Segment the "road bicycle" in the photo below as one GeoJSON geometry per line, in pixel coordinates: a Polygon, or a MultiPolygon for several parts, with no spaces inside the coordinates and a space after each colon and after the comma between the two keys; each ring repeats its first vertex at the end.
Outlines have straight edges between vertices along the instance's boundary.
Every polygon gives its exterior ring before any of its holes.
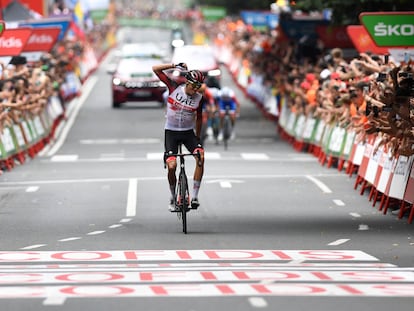
{"type": "Polygon", "coordinates": [[[179,168],[180,168],[177,181],[176,190],[176,195],[174,199],[175,211],[177,215],[182,221],[182,229],[185,234],[187,233],[187,213],[191,210],[188,180],[186,173],[185,166],[185,156],[195,156],[197,159],[197,165],[201,165],[201,156],[199,152],[195,154],[191,153],[182,153],[182,144],[179,144],[179,149],[177,154],[172,154],[172,156],[176,156],[179,160],[179,168]]]}

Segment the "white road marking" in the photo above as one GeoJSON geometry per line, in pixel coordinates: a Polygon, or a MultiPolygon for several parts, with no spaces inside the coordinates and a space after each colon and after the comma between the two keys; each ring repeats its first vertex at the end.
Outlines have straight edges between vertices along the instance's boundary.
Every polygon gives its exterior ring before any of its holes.
{"type": "MultiPolygon", "coordinates": [[[[18,181],[2,181],[2,187],[33,185],[34,183],[43,185],[46,184],[56,184],[79,183],[95,183],[122,182],[129,181],[130,177],[124,177],[116,178],[109,177],[105,178],[97,178],[75,179],[46,180],[18,181]]],[[[236,182],[233,180],[248,179],[252,180],[259,179],[277,179],[300,178],[304,178],[304,175],[296,174],[272,174],[268,175],[210,175],[203,178],[203,181],[217,180],[213,182],[218,182],[222,180],[227,180],[231,179],[231,182],[236,182]]],[[[165,180],[166,176],[151,176],[149,177],[140,177],[136,179],[139,181],[152,181],[165,180]]],[[[342,175],[336,173],[332,174],[328,174],[318,175],[319,176],[334,177],[342,175]]]]}
{"type": "Polygon", "coordinates": [[[149,160],[163,160],[163,157],[164,153],[147,153],[146,158],[149,160]]]}
{"type": "Polygon", "coordinates": [[[323,182],[316,178],[312,176],[308,175],[305,176],[305,177],[310,180],[314,183],[321,189],[323,193],[332,193],[328,186],[326,186],[323,182]]]}
{"type": "Polygon", "coordinates": [[[232,188],[232,186],[231,182],[227,181],[221,181],[220,184],[221,187],[224,188],[232,188]]]}
{"type": "Polygon", "coordinates": [[[101,231],[95,231],[87,233],[87,235],[96,235],[101,234],[106,232],[103,230],[99,230],[101,231]]]}
{"type": "Polygon", "coordinates": [[[122,226],[122,224],[115,224],[108,227],[108,228],[112,229],[117,228],[122,226]]]}
{"type": "Polygon", "coordinates": [[[58,240],[60,242],[64,242],[78,240],[82,238],[80,237],[69,237],[71,238],[67,238],[58,240]]]}
{"type": "Polygon", "coordinates": [[[269,156],[263,153],[242,153],[241,156],[243,159],[248,160],[269,160],[269,156]]]}
{"type": "MultiPolygon", "coordinates": [[[[310,161],[306,159],[300,158],[290,158],[272,157],[265,154],[256,156],[252,155],[241,154],[238,156],[228,156],[222,157],[220,153],[211,152],[205,154],[205,158],[211,161],[216,160],[233,162],[236,161],[268,161],[281,163],[290,162],[299,162],[310,161]]],[[[163,153],[158,152],[156,153],[149,153],[140,157],[128,157],[108,159],[104,159],[105,161],[120,162],[141,162],[151,160],[162,160],[163,153]]],[[[104,161],[102,158],[79,158],[78,161],[81,162],[91,163],[104,161]]],[[[41,159],[41,162],[49,162],[51,159],[41,159]]],[[[64,162],[62,159],[60,162],[64,162]]],[[[339,176],[339,174],[334,174],[339,176]]],[[[334,175],[333,173],[329,175],[334,175]]]]}
{"type": "Polygon", "coordinates": [[[352,213],[348,213],[353,217],[357,218],[361,217],[361,215],[357,213],[351,212],[352,213]]]}
{"type": "Polygon", "coordinates": [[[128,192],[127,205],[126,213],[126,217],[134,217],[136,214],[137,194],[138,179],[137,178],[133,178],[129,180],[128,192]]]}
{"type": "Polygon", "coordinates": [[[338,206],[345,206],[345,204],[342,200],[336,199],[334,199],[333,202],[338,206]]]}
{"type": "Polygon", "coordinates": [[[205,159],[208,160],[214,160],[221,159],[221,157],[220,153],[214,152],[205,152],[205,159]]]}
{"type": "Polygon", "coordinates": [[[73,162],[77,161],[79,156],[75,154],[70,154],[68,155],[56,155],[51,157],[50,161],[53,162],[73,162]]]}
{"type": "Polygon", "coordinates": [[[66,299],[66,297],[60,296],[56,296],[52,297],[48,297],[43,301],[43,305],[63,305],[66,299]]]}
{"type": "Polygon", "coordinates": [[[363,231],[369,230],[369,226],[365,224],[360,224],[358,230],[363,231]]]}
{"type": "Polygon", "coordinates": [[[337,240],[332,242],[327,245],[331,246],[335,246],[343,244],[349,241],[351,239],[339,239],[337,240]]]}
{"type": "Polygon", "coordinates": [[[26,192],[34,192],[38,191],[39,187],[37,186],[31,186],[26,188],[26,192]]]}
{"type": "Polygon", "coordinates": [[[152,144],[159,143],[161,140],[157,138],[126,138],[122,139],[85,139],[79,140],[80,144],[91,145],[101,145],[120,144],[129,144],[133,145],[140,144],[152,144]]]}
{"type": "Polygon", "coordinates": [[[289,262],[289,265],[300,265],[305,261],[303,260],[293,260],[289,262]]]}
{"type": "Polygon", "coordinates": [[[99,160],[93,161],[96,162],[125,162],[127,159],[121,156],[122,157],[104,157],[97,159],[99,160]]]}
{"type": "Polygon", "coordinates": [[[24,250],[39,248],[48,245],[46,244],[37,244],[35,245],[27,246],[19,249],[24,250]]]}
{"type": "Polygon", "coordinates": [[[82,87],[82,93],[80,97],[74,99],[73,106],[74,104],[73,112],[70,113],[68,119],[60,133],[60,129],[57,130],[56,137],[58,137],[55,144],[50,148],[46,154],[46,156],[50,157],[56,154],[56,153],[60,148],[63,144],[70,130],[73,125],[78,113],[88,97],[98,79],[96,76],[92,76],[86,80],[82,87]]]}
{"type": "Polygon", "coordinates": [[[125,156],[125,154],[121,153],[114,153],[108,154],[110,153],[106,153],[104,154],[100,154],[100,158],[102,159],[103,158],[107,159],[108,158],[119,159],[123,159],[125,156]]]}
{"type": "Polygon", "coordinates": [[[248,298],[248,300],[251,305],[256,308],[264,308],[268,306],[268,305],[265,299],[261,297],[252,297],[248,298]]]}

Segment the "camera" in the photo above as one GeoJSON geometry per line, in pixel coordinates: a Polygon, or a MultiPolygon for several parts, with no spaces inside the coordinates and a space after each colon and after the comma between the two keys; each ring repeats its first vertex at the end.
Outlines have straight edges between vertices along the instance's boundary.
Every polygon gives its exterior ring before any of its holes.
{"type": "Polygon", "coordinates": [[[398,86],[398,95],[401,96],[413,96],[414,94],[414,86],[413,73],[411,72],[399,72],[397,77],[401,79],[398,86]]]}
{"type": "Polygon", "coordinates": [[[374,117],[378,117],[379,113],[379,108],[377,106],[373,106],[371,102],[368,101],[366,104],[365,115],[367,116],[371,114],[372,111],[374,115],[374,117]]]}
{"type": "Polygon", "coordinates": [[[377,78],[376,81],[379,82],[384,82],[386,80],[387,74],[385,73],[379,73],[377,78]]]}
{"type": "Polygon", "coordinates": [[[385,112],[390,112],[392,111],[392,107],[389,105],[383,106],[385,107],[379,108],[378,106],[372,105],[372,103],[368,101],[366,104],[365,115],[368,116],[372,111],[374,116],[376,119],[379,115],[379,113],[380,111],[385,112]]]}

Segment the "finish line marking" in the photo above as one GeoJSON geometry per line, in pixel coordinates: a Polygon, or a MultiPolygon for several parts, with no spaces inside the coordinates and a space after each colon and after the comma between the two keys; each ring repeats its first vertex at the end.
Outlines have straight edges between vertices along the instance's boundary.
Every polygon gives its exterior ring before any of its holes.
{"type": "Polygon", "coordinates": [[[1,287],[0,299],[35,298],[42,298],[55,297],[49,302],[57,302],[59,298],[120,298],[143,297],[219,297],[242,296],[308,296],[341,297],[414,297],[414,284],[399,284],[377,283],[364,284],[358,283],[319,284],[313,283],[277,283],[269,284],[247,283],[222,283],[212,284],[204,283],[200,284],[194,283],[170,284],[138,285],[131,284],[119,285],[85,285],[81,286],[77,285],[69,286],[27,286],[23,287],[11,286],[7,286],[1,287]]]}
{"type": "MultiPolygon", "coordinates": [[[[18,251],[0,251],[0,263],[15,262],[28,262],[32,263],[41,262],[74,262],[81,261],[102,262],[109,261],[113,262],[118,261],[130,262],[149,261],[194,261],[198,260],[211,261],[288,261],[320,261],[324,262],[329,261],[337,261],[341,262],[354,261],[378,261],[378,259],[361,251],[353,250],[123,250],[113,251],[32,251],[28,252],[18,251]]],[[[79,236],[58,240],[61,242],[70,241],[81,239],[79,236]]]]}
{"type": "MultiPolygon", "coordinates": [[[[140,250],[106,251],[28,251],[0,251],[0,299],[44,298],[43,305],[63,305],[67,298],[88,298],[175,297],[220,297],[245,296],[252,307],[261,308],[268,306],[265,297],[277,296],[374,297],[414,297],[414,267],[400,268],[392,264],[378,262],[377,258],[358,250],[140,250]]],[[[348,240],[340,239],[329,244],[338,245],[348,240]]]]}

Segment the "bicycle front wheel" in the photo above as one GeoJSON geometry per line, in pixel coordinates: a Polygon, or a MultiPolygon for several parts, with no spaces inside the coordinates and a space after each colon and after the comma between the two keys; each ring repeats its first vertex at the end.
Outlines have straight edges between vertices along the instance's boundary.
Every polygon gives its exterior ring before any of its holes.
{"type": "Polygon", "coordinates": [[[179,186],[178,193],[180,197],[181,202],[180,202],[182,225],[182,229],[185,234],[187,233],[187,213],[189,209],[189,202],[188,185],[188,181],[186,175],[182,172],[179,177],[179,186]]]}

